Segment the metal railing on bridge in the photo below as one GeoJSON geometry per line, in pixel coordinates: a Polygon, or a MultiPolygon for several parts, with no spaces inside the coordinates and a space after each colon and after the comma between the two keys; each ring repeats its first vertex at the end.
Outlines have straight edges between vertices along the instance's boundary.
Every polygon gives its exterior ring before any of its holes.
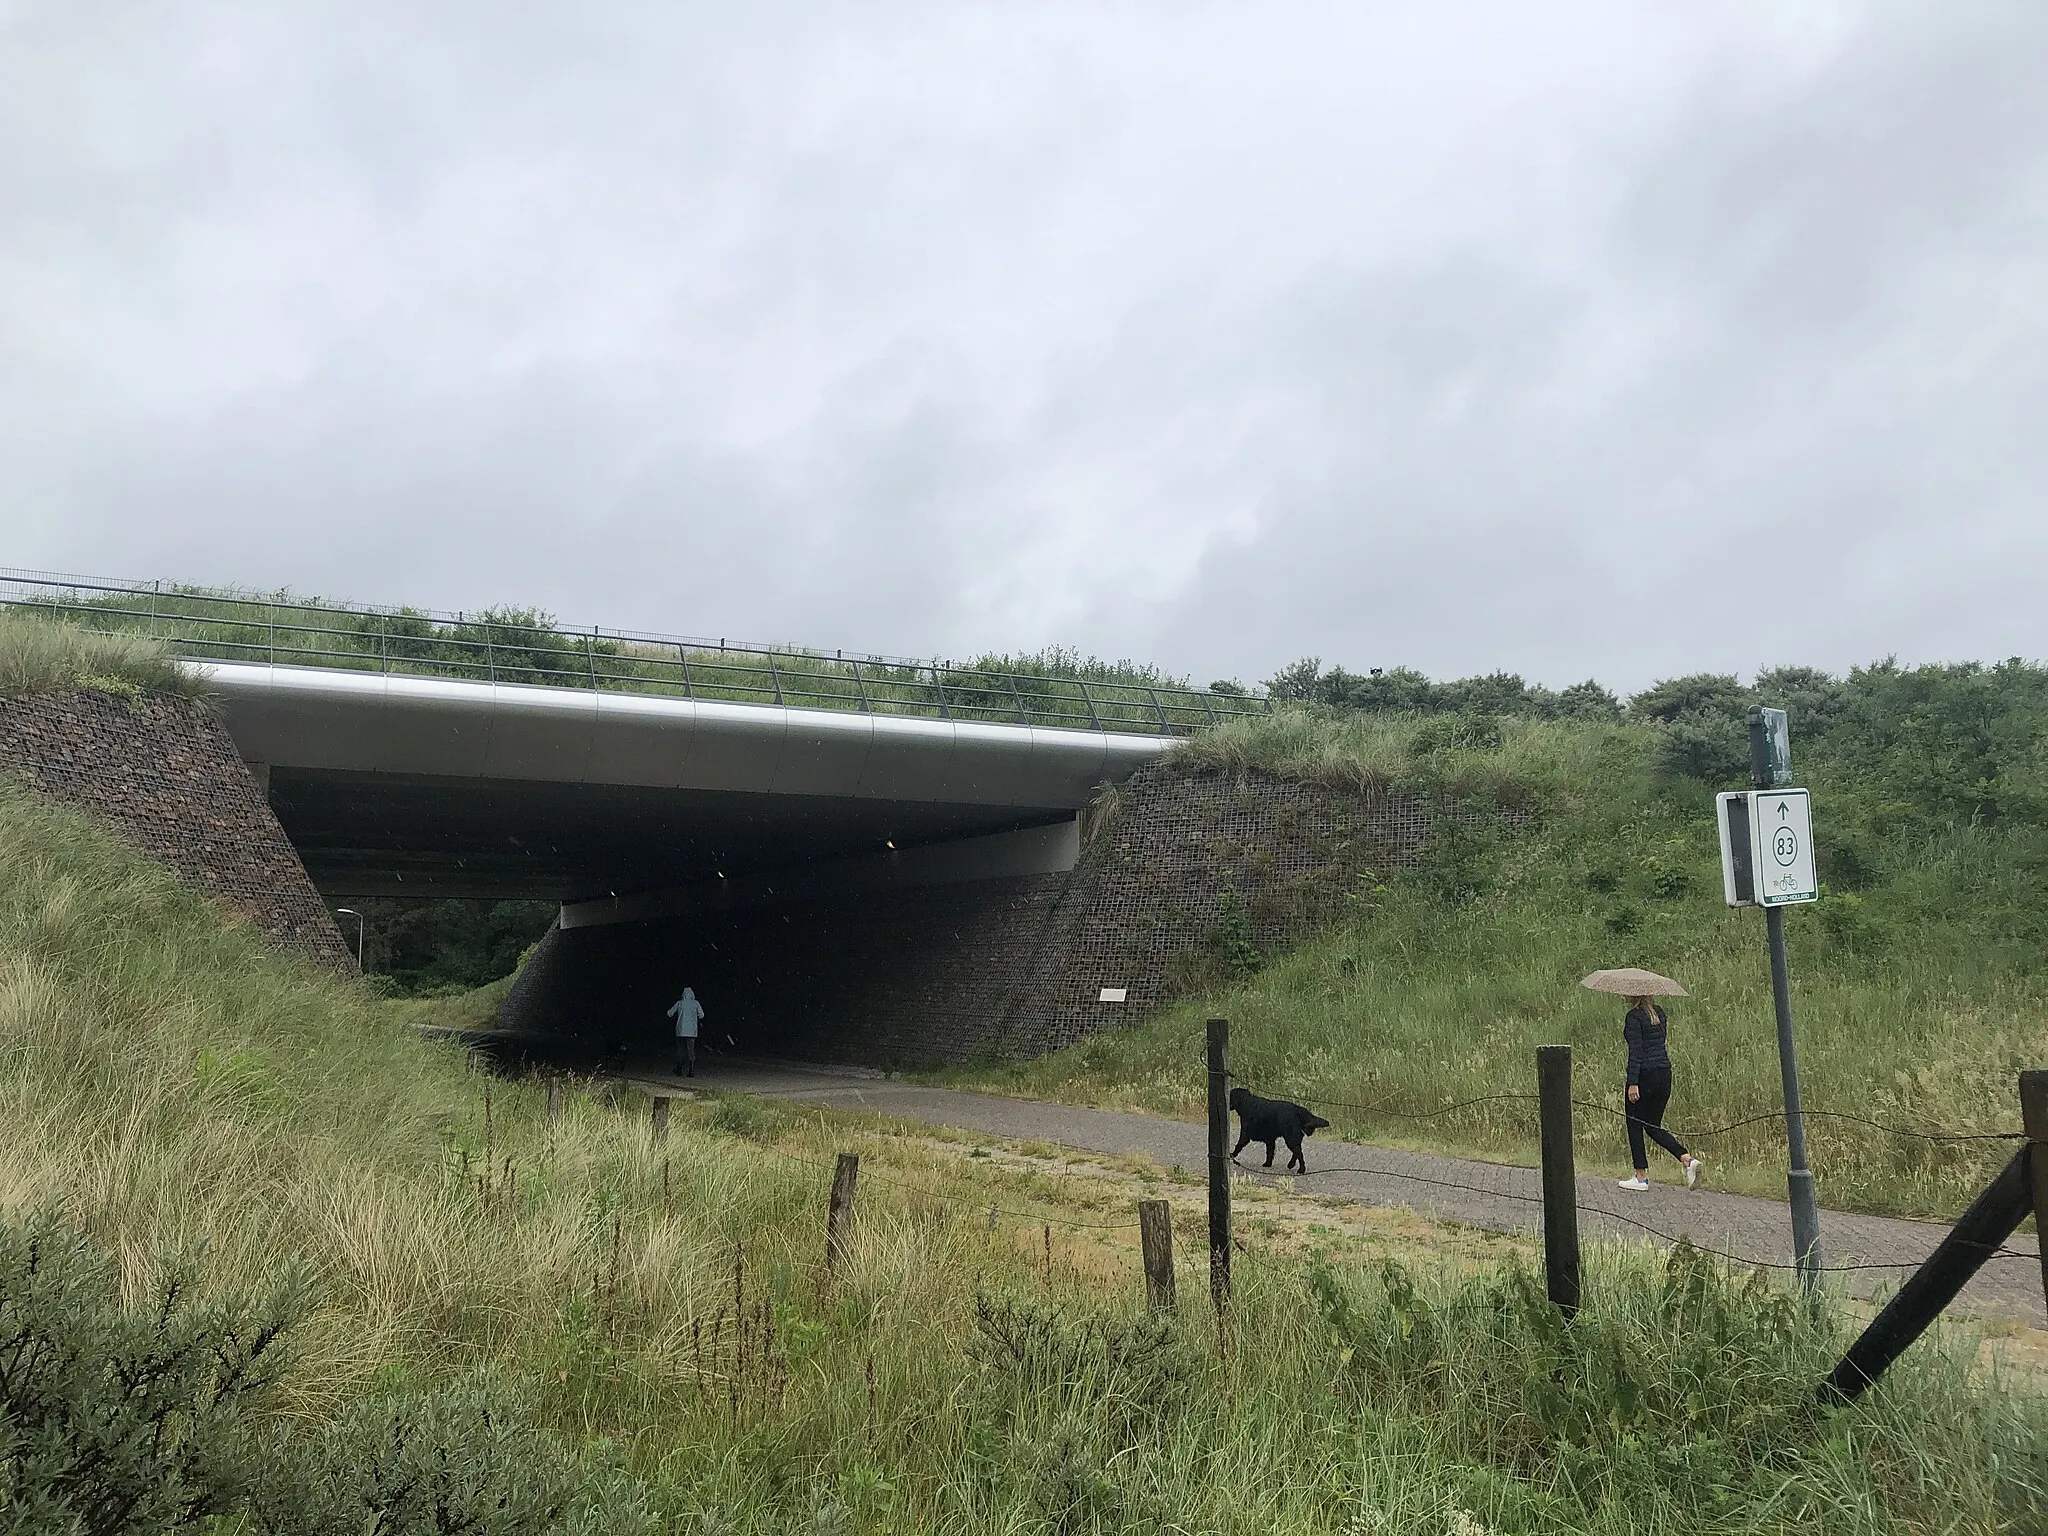
{"type": "Polygon", "coordinates": [[[1261,696],[1193,689],[1154,679],[1080,675],[1080,671],[1014,669],[558,624],[531,610],[499,609],[454,613],[317,600],[157,582],[130,582],[0,568],[0,606],[42,612],[102,633],[148,635],[185,660],[306,666],[744,703],[1091,730],[1185,735],[1236,716],[1265,714],[1271,705],[1261,696]]]}

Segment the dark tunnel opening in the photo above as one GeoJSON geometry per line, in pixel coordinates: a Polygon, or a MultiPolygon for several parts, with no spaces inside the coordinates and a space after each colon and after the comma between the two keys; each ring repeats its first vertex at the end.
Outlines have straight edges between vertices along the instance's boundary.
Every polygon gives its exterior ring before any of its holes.
{"type": "Polygon", "coordinates": [[[562,1066],[631,1066],[666,1071],[673,1058],[673,1027],[665,1012],[687,984],[705,1008],[700,1051],[715,1056],[895,1067],[1002,1056],[1040,1047],[1059,982],[1049,950],[1062,925],[1059,898],[1070,876],[1045,874],[881,892],[633,922],[551,929],[523,967],[499,1015],[505,1050],[562,1066]]]}

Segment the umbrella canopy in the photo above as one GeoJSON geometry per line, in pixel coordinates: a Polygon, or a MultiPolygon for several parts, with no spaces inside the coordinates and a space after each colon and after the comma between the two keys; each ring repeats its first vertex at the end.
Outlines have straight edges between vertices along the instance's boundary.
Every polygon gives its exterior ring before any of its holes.
{"type": "Polygon", "coordinates": [[[1585,977],[1581,984],[1587,989],[1625,996],[1687,996],[1686,989],[1674,980],[1641,968],[1621,968],[1597,971],[1585,977]]]}

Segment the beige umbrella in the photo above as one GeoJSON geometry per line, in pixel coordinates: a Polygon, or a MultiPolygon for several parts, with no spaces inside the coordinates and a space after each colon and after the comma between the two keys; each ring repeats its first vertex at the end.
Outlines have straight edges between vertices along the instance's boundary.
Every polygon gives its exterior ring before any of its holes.
{"type": "Polygon", "coordinates": [[[1636,968],[1622,968],[1597,971],[1585,977],[1581,984],[1587,989],[1626,996],[1688,996],[1686,989],[1674,980],[1644,969],[1636,968]]]}

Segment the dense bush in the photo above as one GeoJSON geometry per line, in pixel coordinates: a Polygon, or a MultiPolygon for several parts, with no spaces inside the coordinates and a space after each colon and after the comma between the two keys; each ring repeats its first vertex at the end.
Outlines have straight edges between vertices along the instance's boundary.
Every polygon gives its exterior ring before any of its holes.
{"type": "Polygon", "coordinates": [[[482,1382],[398,1393],[360,1403],[327,1426],[308,1427],[282,1419],[275,1399],[289,1362],[286,1340],[299,1308],[294,1284],[256,1301],[205,1298],[200,1269],[158,1265],[141,1306],[122,1306],[113,1264],[84,1238],[47,1216],[30,1222],[0,1221],[0,1531],[52,1536],[148,1536],[216,1529],[215,1517],[245,1518],[263,1536],[320,1536],[350,1530],[393,1536],[594,1536],[647,1529],[645,1500],[622,1478],[591,1484],[572,1457],[482,1382]]]}
{"type": "Polygon", "coordinates": [[[251,1501],[254,1525],[265,1536],[324,1536],[336,1532],[374,1531],[380,1536],[590,1536],[648,1530],[653,1523],[642,1494],[624,1479],[610,1479],[593,1489],[558,1443],[529,1424],[515,1404],[477,1381],[363,1402],[317,1433],[281,1437],[273,1443],[251,1501]]]}
{"type": "Polygon", "coordinates": [[[79,1237],[46,1217],[29,1223],[0,1222],[0,1530],[88,1536],[148,1536],[196,1528],[203,1519],[237,1506],[251,1471],[248,1438],[284,1363],[280,1342],[293,1310],[285,1294],[254,1305],[220,1305],[196,1300],[188,1274],[165,1268],[151,1279],[145,1304],[130,1310],[116,1304],[113,1265],[79,1237]]]}
{"type": "Polygon", "coordinates": [[[1519,675],[1500,673],[1439,683],[1410,668],[1373,669],[1365,674],[1352,673],[1339,666],[1323,672],[1319,658],[1307,657],[1278,672],[1266,685],[1272,700],[1378,713],[1487,714],[1546,720],[1557,719],[1615,720],[1621,718],[1622,708],[1613,694],[1591,679],[1559,691],[1526,683],[1519,675]]]}

